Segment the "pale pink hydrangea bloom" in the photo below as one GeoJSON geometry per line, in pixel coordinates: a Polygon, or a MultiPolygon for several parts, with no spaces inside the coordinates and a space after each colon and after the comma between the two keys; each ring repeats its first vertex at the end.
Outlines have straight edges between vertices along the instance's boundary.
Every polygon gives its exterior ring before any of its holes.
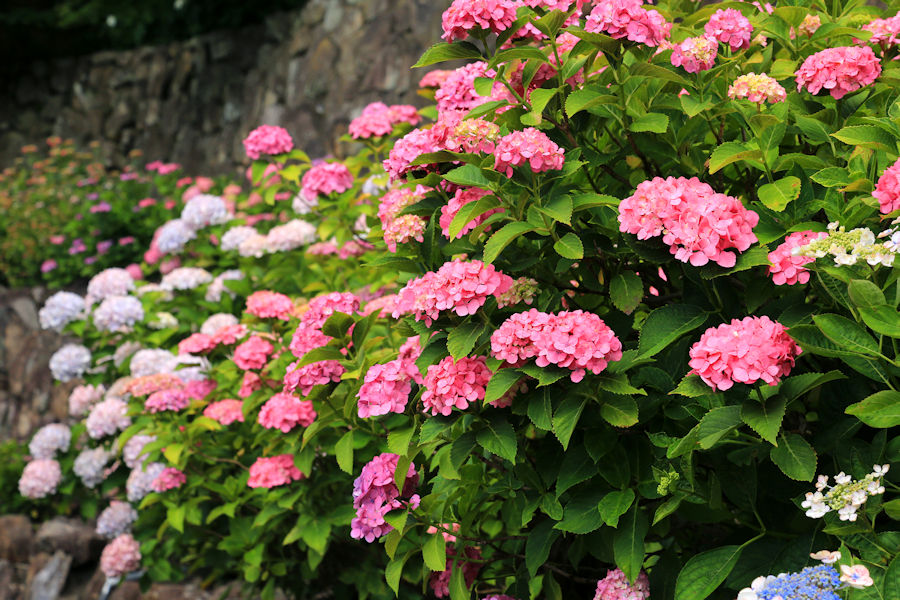
{"type": "Polygon", "coordinates": [[[135,289],[134,280],[131,275],[127,270],[119,268],[109,268],[94,276],[88,283],[86,300],[88,305],[114,295],[119,296],[127,295],[135,289]]]}
{"type": "Polygon", "coordinates": [[[247,298],[246,305],[246,311],[250,314],[262,318],[275,318],[283,320],[288,320],[294,307],[293,303],[288,296],[276,292],[268,291],[256,291],[247,298]]]}
{"type": "Polygon", "coordinates": [[[657,46],[667,39],[672,26],[657,10],[647,10],[643,8],[641,0],[600,0],[592,10],[587,19],[585,26],[586,31],[597,33],[606,33],[615,39],[626,38],[631,41],[642,43],[651,47],[657,46]]]}
{"type": "Polygon", "coordinates": [[[364,382],[357,395],[358,399],[358,414],[360,418],[384,415],[391,412],[403,413],[406,407],[411,389],[411,379],[401,359],[397,359],[384,364],[376,364],[369,368],[364,378],[364,382]]]}
{"type": "Polygon", "coordinates": [[[428,272],[422,277],[411,280],[400,290],[397,305],[392,315],[395,319],[404,314],[414,314],[417,320],[424,320],[427,326],[443,311],[452,311],[461,316],[474,314],[484,304],[488,297],[500,295],[507,291],[513,282],[512,278],[496,270],[495,266],[475,260],[464,261],[458,259],[444,264],[435,272],[428,272]]]}
{"type": "Polygon", "coordinates": [[[491,335],[492,356],[516,366],[533,357],[540,368],[552,364],[572,370],[570,377],[573,382],[580,382],[588,370],[595,374],[601,373],[610,363],[622,359],[622,344],[613,331],[597,315],[579,310],[551,314],[533,309],[512,315],[491,335]]]}
{"type": "Polygon", "coordinates": [[[389,152],[388,158],[383,161],[383,166],[390,176],[391,181],[396,181],[400,179],[409,171],[419,169],[426,169],[429,165],[414,166],[410,164],[423,154],[436,152],[441,149],[435,144],[430,130],[418,128],[413,130],[397,141],[389,152]]]}
{"type": "Polygon", "coordinates": [[[116,538],[103,549],[100,560],[100,567],[106,578],[117,578],[139,569],[141,560],[140,545],[130,534],[122,534],[116,538]]]}
{"type": "Polygon", "coordinates": [[[304,397],[309,395],[314,387],[331,383],[337,383],[341,381],[341,377],[345,371],[342,365],[336,360],[325,360],[298,367],[298,361],[289,365],[283,381],[286,392],[299,391],[304,397]]]}
{"type": "Polygon", "coordinates": [[[280,252],[286,252],[314,242],[318,239],[317,228],[306,220],[294,219],[286,223],[272,228],[265,237],[267,242],[267,251],[271,253],[280,252]]]}
{"type": "Polygon", "coordinates": [[[740,49],[749,47],[753,29],[748,19],[739,11],[735,9],[721,9],[714,12],[705,26],[704,30],[707,37],[730,46],[732,52],[740,49]]]}
{"type": "Polygon", "coordinates": [[[152,486],[154,491],[160,493],[164,492],[168,490],[178,488],[186,482],[186,477],[184,473],[178,469],[173,467],[167,467],[154,479],[152,486]]]}
{"type": "Polygon", "coordinates": [[[137,503],[153,490],[152,485],[157,476],[164,470],[165,466],[162,463],[154,462],[143,467],[139,465],[131,471],[126,482],[126,488],[127,498],[130,502],[137,503]]]}
{"type": "MultiPolygon", "coordinates": [[[[453,219],[462,207],[471,202],[477,201],[491,193],[485,189],[474,188],[461,188],[456,191],[453,197],[449,200],[447,204],[441,207],[441,215],[439,221],[443,235],[449,239],[450,235],[449,227],[453,219]]],[[[460,239],[467,233],[473,230],[486,220],[491,215],[506,210],[502,208],[496,208],[482,214],[468,222],[457,235],[455,239],[460,239]]]]}
{"type": "Polygon", "coordinates": [[[486,357],[461,357],[457,362],[451,357],[446,357],[437,364],[429,366],[424,380],[425,390],[422,395],[422,401],[426,411],[430,410],[433,415],[450,415],[454,407],[464,411],[471,402],[484,399],[486,387],[493,373],[486,365],[486,357]]]}
{"type": "Polygon", "coordinates": [[[255,228],[244,225],[239,225],[229,229],[222,236],[220,247],[222,251],[230,251],[237,250],[242,242],[253,236],[259,235],[259,233],[255,228]]]}
{"type": "Polygon", "coordinates": [[[384,517],[389,511],[409,506],[415,509],[419,504],[419,496],[413,493],[419,482],[419,477],[414,464],[410,463],[402,491],[396,486],[395,477],[399,456],[391,453],[381,453],[364,466],[358,478],[354,481],[353,494],[353,505],[356,510],[356,515],[351,522],[351,537],[355,539],[364,539],[370,543],[392,531],[393,527],[385,521],[384,517]]]}
{"type": "Polygon", "coordinates": [[[68,402],[70,416],[79,417],[83,416],[94,404],[102,399],[106,391],[103,385],[96,386],[87,384],[89,385],[80,385],[74,388],[69,397],[68,402]]]}
{"type": "Polygon", "coordinates": [[[432,572],[429,578],[429,585],[436,597],[441,598],[449,596],[449,585],[454,569],[462,568],[465,583],[467,588],[471,588],[481,567],[482,554],[478,547],[466,546],[463,551],[465,558],[458,558],[456,548],[447,547],[447,559],[445,571],[432,572]]]}
{"type": "Polygon", "coordinates": [[[405,244],[412,240],[416,240],[420,243],[424,241],[424,233],[426,226],[426,222],[424,218],[417,215],[407,214],[394,218],[384,231],[384,240],[390,252],[397,252],[397,244],[405,244]]]}
{"type": "Polygon", "coordinates": [[[294,146],[293,141],[289,133],[283,128],[278,126],[262,125],[251,132],[243,142],[246,153],[249,158],[253,160],[259,159],[261,155],[280,155],[291,151],[294,146]]]}
{"type": "Polygon", "coordinates": [[[800,67],[795,73],[798,91],[805,89],[815,95],[824,88],[836,99],[840,99],[850,92],[857,90],[874,82],[881,73],[881,66],[871,47],[846,46],[825,49],[806,58],[800,67]]]}
{"type": "Polygon", "coordinates": [[[102,511],[97,520],[96,530],[97,534],[108,539],[112,539],[122,534],[129,532],[133,523],[137,520],[138,516],[137,512],[129,503],[116,500],[112,500],[107,508],[102,511]]]}
{"type": "Polygon", "coordinates": [[[900,158],[892,166],[886,169],[876,183],[875,190],[871,195],[878,200],[880,207],[881,214],[888,214],[900,209],[900,158]]]}
{"type": "Polygon", "coordinates": [[[148,397],[144,404],[145,410],[150,413],[156,413],[168,411],[179,411],[188,407],[190,402],[190,398],[185,390],[177,389],[169,389],[155,392],[148,397]]]}
{"type": "Polygon", "coordinates": [[[707,330],[689,351],[691,374],[698,374],[704,382],[712,388],[725,391],[736,383],[752,384],[760,380],[770,385],[776,385],[783,376],[789,375],[796,358],[803,351],[788,334],[784,326],[764,316],[732,320],[730,324],[724,324],[707,330]]]}
{"type": "Polygon", "coordinates": [[[126,442],[122,450],[122,455],[123,461],[129,469],[137,469],[148,456],[144,452],[144,448],[147,444],[157,441],[155,436],[139,434],[132,437],[126,442]]]}
{"type": "Polygon", "coordinates": [[[415,126],[420,122],[420,118],[415,107],[410,105],[396,105],[388,106],[380,102],[374,102],[365,107],[360,116],[350,122],[349,129],[350,135],[355,139],[365,139],[389,135],[393,130],[394,126],[400,123],[408,123],[415,126]]]}
{"type": "Polygon", "coordinates": [[[900,11],[895,15],[885,19],[876,19],[867,24],[862,26],[863,30],[871,32],[873,34],[867,42],[871,44],[878,44],[884,49],[900,44],[900,11]]]}
{"type": "Polygon", "coordinates": [[[207,194],[199,194],[190,199],[182,210],[181,219],[187,226],[197,230],[214,225],[220,225],[228,222],[233,216],[228,209],[226,203],[221,197],[207,194]]]}
{"type": "Polygon", "coordinates": [[[18,485],[20,494],[28,498],[39,499],[55,493],[62,477],[60,465],[55,459],[37,459],[27,463],[20,478],[18,485]]]}
{"type": "Polygon", "coordinates": [[[433,70],[423,76],[418,85],[421,88],[436,88],[443,84],[443,83],[453,72],[453,70],[433,70]]]}
{"type": "Polygon", "coordinates": [[[179,267],[164,275],[160,283],[163,290],[171,291],[176,290],[190,290],[211,282],[213,279],[213,275],[204,269],[196,267],[179,267]]]}
{"type": "Polygon", "coordinates": [[[211,392],[215,390],[218,384],[214,379],[198,379],[187,381],[184,389],[189,398],[193,399],[202,400],[206,398],[211,392]]]}
{"type": "MultiPolygon", "coordinates": [[[[130,394],[136,397],[146,396],[162,389],[183,388],[184,385],[180,378],[170,372],[137,376],[128,381],[124,388],[123,392],[130,394]]],[[[175,361],[178,357],[165,353],[175,361]]]]}
{"type": "Polygon", "coordinates": [[[81,377],[84,372],[90,365],[92,358],[91,352],[87,347],[77,344],[66,344],[54,353],[49,360],[49,367],[54,379],[63,382],[67,382],[73,379],[81,377]]]}
{"type": "Polygon", "coordinates": [[[292,455],[284,454],[268,458],[259,457],[249,469],[249,477],[247,485],[252,488],[270,488],[288,484],[294,481],[305,479],[306,475],[295,466],[292,455]]]}
{"type": "Polygon", "coordinates": [[[144,318],[144,311],[140,300],[132,296],[107,296],[94,311],[92,317],[94,325],[99,331],[108,332],[126,331],[144,318]]]}
{"type": "Polygon", "coordinates": [[[190,354],[205,353],[214,349],[217,345],[212,335],[201,333],[195,333],[179,342],[178,347],[179,354],[190,354]]]}
{"type": "Polygon", "coordinates": [[[512,0],[454,0],[451,5],[442,15],[443,39],[449,42],[465,39],[473,29],[486,30],[495,33],[501,33],[510,27],[516,19],[516,13],[517,3],[512,0]]]}
{"type": "Polygon", "coordinates": [[[649,600],[650,596],[649,580],[646,574],[642,570],[633,584],[629,583],[628,579],[620,569],[617,568],[612,570],[608,570],[606,577],[598,581],[594,600],[649,600]]]}
{"type": "Polygon", "coordinates": [[[411,336],[400,346],[398,360],[400,360],[409,377],[419,385],[424,385],[424,379],[415,363],[421,355],[422,349],[418,336],[411,336]]]}
{"type": "Polygon", "coordinates": [[[55,457],[56,452],[60,451],[65,452],[69,447],[71,440],[71,431],[68,426],[57,423],[44,425],[35,433],[28,445],[29,451],[33,459],[50,459],[55,457]]]}
{"type": "Polygon", "coordinates": [[[464,65],[451,73],[441,84],[435,93],[435,98],[439,113],[450,111],[463,111],[467,112],[476,107],[487,102],[490,98],[479,95],[475,90],[475,79],[482,77],[494,78],[497,72],[488,68],[487,62],[479,61],[464,65]]]}
{"type": "Polygon", "coordinates": [[[821,232],[805,231],[791,233],[773,252],[768,253],[768,259],[771,265],[767,270],[776,285],[785,285],[804,284],[809,281],[810,274],[804,265],[814,262],[816,258],[792,254],[793,249],[806,245],[817,239],[827,237],[827,233],[821,232]]]}
{"type": "Polygon", "coordinates": [[[534,279],[522,276],[516,279],[511,287],[504,293],[497,296],[498,307],[502,308],[515,305],[523,302],[526,304],[531,305],[538,292],[538,282],[534,279]]]}
{"type": "Polygon", "coordinates": [[[308,200],[321,195],[325,196],[335,193],[343,193],[353,186],[353,177],[348,168],[342,163],[325,163],[311,167],[303,176],[301,182],[303,196],[308,200]]]}
{"type": "Polygon", "coordinates": [[[500,137],[500,126],[480,118],[462,119],[455,123],[449,122],[442,136],[438,141],[443,148],[452,152],[481,153],[488,154],[493,153],[497,142],[500,137]]]}
{"type": "Polygon", "coordinates": [[[745,99],[760,104],[765,102],[772,103],[783,102],[786,98],[786,90],[773,78],[765,74],[757,74],[752,72],[740,76],[732,83],[727,92],[728,97],[735,99],[745,99]]]}
{"type": "Polygon", "coordinates": [[[93,406],[89,415],[85,422],[88,434],[93,439],[99,439],[125,429],[131,425],[131,420],[127,413],[128,408],[127,403],[117,397],[110,397],[93,406]]]}
{"type": "Polygon", "coordinates": [[[210,403],[203,411],[203,415],[216,421],[225,426],[235,422],[244,422],[243,408],[243,404],[240,400],[230,399],[210,403]]]}
{"type": "Polygon", "coordinates": [[[713,68],[718,50],[717,42],[701,36],[686,39],[673,47],[673,51],[670,58],[672,66],[680,66],[689,73],[696,73],[713,68]]]}
{"type": "Polygon", "coordinates": [[[227,325],[218,329],[213,335],[213,340],[216,345],[232,345],[245,336],[248,332],[247,326],[240,324],[234,324],[232,325],[227,325]]]}
{"type": "MultiPolygon", "coordinates": [[[[444,529],[449,530],[455,533],[458,533],[460,529],[460,523],[442,523],[441,526],[444,529]]],[[[455,543],[457,539],[455,535],[446,531],[441,530],[440,532],[446,542],[451,543],[455,543]]],[[[432,525],[427,528],[426,533],[433,535],[438,533],[439,531],[437,527],[432,525]]]]}
{"type": "Polygon", "coordinates": [[[382,225],[382,229],[387,230],[392,220],[396,218],[397,214],[407,207],[417,203],[422,200],[429,189],[423,186],[417,186],[414,190],[409,188],[395,187],[386,192],[381,199],[378,210],[377,215],[382,225]]]}
{"type": "Polygon", "coordinates": [[[260,369],[265,366],[269,355],[273,352],[274,348],[270,342],[258,336],[252,336],[247,340],[235,348],[234,359],[235,364],[240,368],[244,370],[253,369],[260,369]]]}
{"type": "Polygon", "coordinates": [[[332,292],[313,298],[308,304],[307,311],[301,316],[301,323],[306,326],[320,329],[332,315],[338,312],[350,315],[354,314],[359,310],[360,298],[350,292],[332,292]]]}
{"type": "Polygon", "coordinates": [[[538,173],[551,170],[559,170],[563,168],[565,159],[563,150],[544,133],[532,127],[519,131],[515,131],[502,137],[497,144],[495,150],[495,169],[500,172],[504,172],[510,178],[513,173],[513,168],[527,164],[534,173],[538,173]]]}
{"type": "Polygon", "coordinates": [[[259,424],[268,429],[278,429],[285,433],[290,432],[295,426],[309,427],[315,420],[317,416],[311,401],[304,401],[285,391],[272,396],[262,407],[258,417],[259,424]]]}
{"type": "Polygon", "coordinates": [[[256,391],[263,387],[263,381],[261,377],[252,371],[246,371],[244,375],[241,386],[237,395],[241,398],[246,398],[256,391]]]}
{"type": "Polygon", "coordinates": [[[803,21],[801,23],[798,28],[800,33],[804,34],[808,37],[811,37],[818,29],[821,25],[821,18],[817,15],[807,14],[803,21]]]}
{"type": "Polygon", "coordinates": [[[395,307],[398,296],[395,294],[389,294],[369,301],[361,311],[362,315],[367,316],[372,313],[378,311],[380,319],[390,317],[395,307]]]}

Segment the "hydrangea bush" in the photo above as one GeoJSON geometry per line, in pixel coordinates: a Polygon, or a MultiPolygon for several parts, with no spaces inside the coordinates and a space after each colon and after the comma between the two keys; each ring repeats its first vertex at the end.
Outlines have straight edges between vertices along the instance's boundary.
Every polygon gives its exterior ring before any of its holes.
{"type": "Polygon", "coordinates": [[[784,6],[666,2],[651,7],[632,1],[455,0],[445,15],[443,40],[425,53],[417,67],[464,59],[465,67],[423,76],[421,93],[437,103],[418,112],[379,103],[365,109],[347,133],[359,151],[343,160],[309,160],[282,129],[267,124],[246,137],[254,191],[223,211],[214,196],[163,226],[151,246],[152,258],[179,263],[156,283],[131,283],[114,270],[96,276],[83,307],[69,296],[50,301],[41,320],[82,337],[50,362],[58,379],[85,378],[71,399],[73,417],[86,419],[68,438],[57,429],[40,433],[19,489],[37,502],[66,501],[81,471],[99,492],[104,536],[112,537],[103,568],[111,578],[142,565],[146,581],[177,579],[200,572],[207,582],[241,577],[250,591],[271,599],[279,588],[304,599],[324,591],[340,598],[561,598],[694,600],[887,599],[900,595],[897,462],[900,290],[894,259],[900,248],[900,111],[895,23],[860,2],[784,6]],[[93,447],[111,453],[106,482],[96,483],[101,454],[90,454],[73,473],[66,459],[93,447]]]}

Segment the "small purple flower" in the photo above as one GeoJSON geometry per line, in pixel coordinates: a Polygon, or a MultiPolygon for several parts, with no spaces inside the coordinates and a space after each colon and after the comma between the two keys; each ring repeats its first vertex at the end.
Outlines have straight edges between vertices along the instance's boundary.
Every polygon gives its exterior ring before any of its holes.
{"type": "Polygon", "coordinates": [[[111,211],[111,205],[104,201],[97,204],[91,207],[90,210],[91,213],[103,213],[111,211]]]}
{"type": "Polygon", "coordinates": [[[102,254],[106,253],[113,245],[113,240],[104,240],[97,243],[97,253],[102,254]]]}
{"type": "Polygon", "coordinates": [[[90,256],[92,257],[87,257],[83,260],[85,265],[89,265],[93,264],[98,260],[98,256],[90,256]]]}
{"type": "Polygon", "coordinates": [[[56,261],[52,259],[48,259],[43,262],[40,268],[42,273],[46,273],[56,269],[58,265],[56,261]]]}

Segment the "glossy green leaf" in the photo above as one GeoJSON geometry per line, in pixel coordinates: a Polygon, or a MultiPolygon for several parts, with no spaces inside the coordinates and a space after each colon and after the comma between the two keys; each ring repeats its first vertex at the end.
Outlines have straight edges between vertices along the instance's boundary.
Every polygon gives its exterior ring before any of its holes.
{"type": "Polygon", "coordinates": [[[575,234],[570,232],[554,243],[554,250],[561,256],[573,260],[577,260],[583,258],[584,254],[584,249],[581,239],[575,234]]]}
{"type": "Polygon", "coordinates": [[[812,481],[816,473],[817,459],[816,452],[804,438],[794,433],[789,433],[779,437],[779,443],[770,453],[771,459],[781,470],[789,478],[799,481],[812,481]]]}
{"type": "Polygon", "coordinates": [[[524,222],[513,222],[507,224],[491,236],[484,248],[483,259],[485,263],[492,263],[509,244],[518,237],[526,233],[534,231],[536,227],[524,222]]]}
{"type": "Polygon", "coordinates": [[[772,444],[777,446],[777,436],[780,431],[786,407],[785,397],[778,395],[767,400],[765,404],[761,404],[755,397],[748,398],[741,407],[741,419],[765,440],[772,444]]]}
{"type": "Polygon", "coordinates": [[[687,562],[678,575],[675,588],[675,600],[705,600],[722,584],[737,564],[743,548],[739,546],[724,546],[692,556],[687,562]]]}
{"type": "Polygon", "coordinates": [[[608,525],[614,528],[618,525],[619,518],[628,511],[635,499],[635,492],[631,489],[609,492],[602,498],[598,505],[598,509],[602,519],[608,525]]]}
{"type": "Polygon", "coordinates": [[[473,44],[466,42],[460,42],[448,43],[442,42],[433,45],[423,54],[413,68],[429,66],[430,65],[453,60],[472,59],[478,60],[482,58],[481,53],[473,44]]]}
{"type": "Polygon", "coordinates": [[[638,352],[641,357],[648,358],[658,353],[683,335],[701,326],[707,319],[706,313],[701,309],[695,306],[679,304],[670,304],[657,309],[650,313],[640,330],[638,352]]]}
{"type": "Polygon", "coordinates": [[[783,211],[787,206],[791,202],[799,197],[801,190],[801,182],[799,178],[792,176],[788,176],[772,183],[766,184],[762,186],[758,189],[758,196],[761,202],[768,208],[777,212],[783,211]]]}
{"type": "Polygon", "coordinates": [[[892,390],[883,390],[869,396],[862,401],[851,405],[846,408],[845,412],[858,418],[871,427],[880,428],[888,428],[900,426],[900,392],[892,390]]]}
{"type": "Polygon", "coordinates": [[[618,309],[627,314],[631,314],[641,301],[644,293],[643,283],[639,276],[630,271],[624,271],[615,277],[610,283],[610,298],[613,303],[618,309]]]}

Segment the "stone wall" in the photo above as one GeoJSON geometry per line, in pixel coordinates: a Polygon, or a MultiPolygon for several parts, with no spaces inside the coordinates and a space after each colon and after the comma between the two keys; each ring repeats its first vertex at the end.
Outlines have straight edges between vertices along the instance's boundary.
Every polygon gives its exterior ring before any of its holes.
{"type": "Polygon", "coordinates": [[[50,135],[70,137],[81,143],[99,140],[104,157],[118,163],[131,149],[142,149],[147,158],[181,162],[193,174],[228,171],[245,160],[241,141],[248,131],[262,123],[285,126],[310,155],[341,154],[335,139],[345,132],[347,123],[370,101],[415,101],[415,85],[424,71],[409,69],[423,51],[440,36],[440,16],[451,0],[310,0],[300,11],[271,15],[263,25],[232,31],[217,32],[183,42],[35,64],[21,80],[0,86],[0,167],[8,164],[23,144],[37,142],[50,135]]]}

